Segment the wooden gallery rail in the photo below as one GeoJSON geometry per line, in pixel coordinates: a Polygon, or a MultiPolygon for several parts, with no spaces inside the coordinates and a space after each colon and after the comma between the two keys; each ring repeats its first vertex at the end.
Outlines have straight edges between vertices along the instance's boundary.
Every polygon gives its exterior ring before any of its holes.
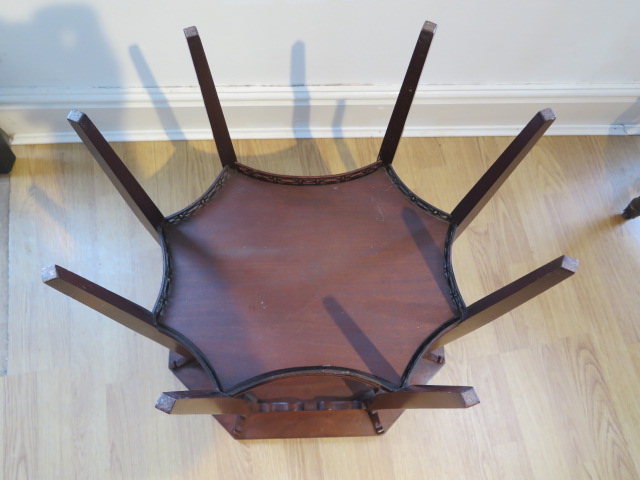
{"type": "Polygon", "coordinates": [[[188,390],[162,393],[155,407],[170,414],[211,414],[237,439],[376,435],[385,432],[407,408],[463,408],[479,403],[472,387],[427,385],[444,363],[444,345],[488,323],[575,273],[577,261],[564,255],[467,307],[456,285],[451,259],[451,246],[556,118],[550,109],[539,111],[450,214],[442,211],[413,194],[396,175],[392,163],[436,27],[426,21],[420,34],[376,161],[363,168],[342,174],[314,177],[285,176],[252,169],[237,160],[198,32],[191,26],[185,32],[223,170],[201,199],[179,212],[165,218],[87,116],[73,109],[67,119],[125,200],[160,245],[164,260],[163,284],[152,312],[56,265],[43,269],[43,282],[171,350],[169,367],[188,390]]]}

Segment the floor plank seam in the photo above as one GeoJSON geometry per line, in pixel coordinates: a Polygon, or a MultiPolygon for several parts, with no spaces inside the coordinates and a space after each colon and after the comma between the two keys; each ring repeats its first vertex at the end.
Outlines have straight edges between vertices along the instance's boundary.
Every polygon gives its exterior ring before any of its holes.
{"type": "Polygon", "coordinates": [[[1,192],[0,204],[3,205],[1,215],[6,219],[5,226],[0,229],[0,242],[2,245],[2,260],[0,264],[4,266],[3,271],[4,281],[0,281],[1,290],[4,290],[4,303],[0,303],[1,312],[0,313],[0,377],[6,375],[8,371],[9,333],[10,278],[9,257],[10,217],[11,180],[9,175],[5,176],[1,192]]]}

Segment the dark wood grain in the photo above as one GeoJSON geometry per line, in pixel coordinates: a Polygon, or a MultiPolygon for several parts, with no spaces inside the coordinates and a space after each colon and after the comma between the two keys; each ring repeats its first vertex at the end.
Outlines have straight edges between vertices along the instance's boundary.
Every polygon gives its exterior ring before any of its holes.
{"type": "Polygon", "coordinates": [[[456,236],[462,233],[465,229],[484,207],[499,188],[543,135],[556,118],[554,112],[550,109],[546,109],[537,113],[474,186],[460,202],[451,213],[452,223],[456,225],[456,236]]]}
{"type": "Polygon", "coordinates": [[[176,340],[157,330],[153,314],[144,308],[84,278],[57,265],[53,265],[42,269],[42,281],[49,286],[104,315],[132,330],[186,357],[193,357],[186,347],[176,340]]]}
{"type": "MultiPolygon", "coordinates": [[[[187,391],[164,392],[156,403],[156,408],[168,414],[227,414],[248,415],[252,413],[287,412],[306,412],[328,410],[338,410],[361,409],[365,408],[363,402],[358,399],[335,399],[331,398],[309,399],[295,399],[291,398],[267,401],[251,401],[241,398],[226,395],[217,391],[203,390],[190,390],[187,391]]],[[[434,387],[433,391],[444,391],[444,387],[434,387]]],[[[422,391],[417,387],[416,392],[422,391]]]]}
{"type": "Polygon", "coordinates": [[[430,350],[434,350],[487,324],[566,279],[576,272],[578,265],[578,261],[568,256],[562,256],[526,275],[469,306],[460,321],[455,324],[430,344],[430,350]]]}
{"type": "Polygon", "coordinates": [[[87,115],[76,110],[72,110],[67,117],[69,122],[117,190],[140,221],[156,240],[158,239],[158,229],[164,219],[162,213],[133,176],[87,115]]]}
{"type": "Polygon", "coordinates": [[[219,157],[223,166],[232,165],[237,161],[236,156],[227,125],[203,46],[198,32],[195,26],[184,28],[184,30],[202,94],[205,107],[213,134],[219,157]]]}
{"type": "MultiPolygon", "coordinates": [[[[338,375],[305,375],[281,378],[262,384],[242,393],[243,398],[251,399],[255,403],[260,403],[262,407],[256,407],[254,412],[214,414],[214,418],[232,435],[238,439],[261,438],[293,438],[325,436],[351,436],[376,435],[380,433],[373,426],[371,416],[365,412],[362,400],[375,394],[378,389],[357,379],[338,375]]],[[[173,362],[180,357],[171,351],[170,369],[189,390],[200,390],[218,394],[217,390],[212,391],[210,381],[206,374],[197,363],[192,361],[176,367],[173,362]]],[[[378,413],[378,419],[383,430],[387,431],[401,414],[403,410],[389,410],[378,413]]]]}
{"type": "Polygon", "coordinates": [[[392,163],[403,132],[404,128],[422,72],[437,25],[431,22],[427,21],[423,26],[420,33],[391,116],[387,129],[384,136],[378,156],[378,160],[388,164],[392,163]]]}
{"type": "Polygon", "coordinates": [[[259,411],[259,405],[240,398],[232,397],[215,391],[201,390],[191,390],[187,391],[164,392],[158,400],[156,404],[156,408],[168,414],[232,414],[245,415],[259,411]]]}
{"type": "Polygon", "coordinates": [[[236,163],[236,169],[245,175],[254,178],[272,183],[287,185],[305,186],[324,185],[336,183],[341,183],[356,179],[369,174],[381,167],[381,162],[375,162],[371,164],[348,172],[339,174],[316,176],[298,176],[278,174],[271,173],[259,170],[240,163],[236,163]]]}
{"type": "Polygon", "coordinates": [[[298,438],[338,437],[375,436],[388,430],[403,412],[403,410],[380,410],[379,420],[382,430],[377,431],[367,410],[360,408],[345,408],[334,410],[290,411],[274,412],[260,412],[246,416],[238,415],[216,415],[217,419],[232,436],[237,439],[275,439],[298,438]]]}
{"type": "Polygon", "coordinates": [[[383,168],[368,175],[344,183],[304,186],[274,184],[251,178],[232,169],[213,200],[188,219],[165,227],[165,238],[170,254],[172,276],[166,305],[158,321],[191,339],[213,365],[226,392],[239,383],[271,371],[307,367],[341,367],[374,375],[398,385],[408,361],[427,336],[453,315],[448,293],[440,288],[445,284],[444,242],[450,224],[410,203],[395,187],[383,168]],[[405,220],[409,212],[419,228],[410,228],[405,220]]]}
{"type": "Polygon", "coordinates": [[[366,406],[371,410],[392,409],[419,409],[450,408],[467,408],[480,403],[473,387],[466,386],[413,385],[398,390],[394,392],[378,394],[370,400],[366,402],[366,406]]]}

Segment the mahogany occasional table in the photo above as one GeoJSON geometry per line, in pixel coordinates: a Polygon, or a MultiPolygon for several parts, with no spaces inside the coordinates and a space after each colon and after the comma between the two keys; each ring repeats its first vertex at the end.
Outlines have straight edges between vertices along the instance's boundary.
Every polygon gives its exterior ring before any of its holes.
{"type": "Polygon", "coordinates": [[[444,345],[488,323],[575,273],[576,261],[564,255],[467,307],[457,287],[451,260],[452,244],[555,119],[552,110],[540,111],[450,214],[440,210],[414,195],[395,174],[392,163],[436,26],[424,23],[376,162],[345,174],[311,177],[286,176],[259,171],[237,161],[198,32],[194,27],[184,29],[224,170],[199,200],[178,213],[164,217],[86,115],[73,109],[68,120],[136,215],[160,244],[164,260],[163,284],[152,312],[56,265],[43,269],[43,282],[171,350],[168,366],[188,390],[162,393],[155,407],[170,414],[211,414],[237,439],[378,435],[386,431],[406,408],[462,408],[479,403],[472,387],[427,385],[444,363],[444,345]]]}

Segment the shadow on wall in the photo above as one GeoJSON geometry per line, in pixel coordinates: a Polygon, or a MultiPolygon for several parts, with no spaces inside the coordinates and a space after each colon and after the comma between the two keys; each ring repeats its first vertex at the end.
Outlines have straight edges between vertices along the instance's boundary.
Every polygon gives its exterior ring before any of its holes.
{"type": "MultiPolygon", "coordinates": [[[[291,59],[290,84],[294,92],[294,106],[292,118],[292,128],[295,139],[308,138],[313,138],[311,126],[311,111],[310,94],[306,80],[306,51],[304,42],[296,41],[291,48],[291,59]]],[[[359,168],[344,141],[344,136],[342,130],[346,105],[346,101],[342,99],[337,102],[335,113],[331,124],[332,136],[346,171],[359,168]]]]}
{"type": "MultiPolygon", "coordinates": [[[[313,137],[310,125],[312,110],[309,91],[306,84],[306,57],[304,41],[296,41],[291,48],[291,60],[290,83],[294,93],[294,106],[292,114],[291,125],[294,136],[294,144],[283,150],[255,156],[242,155],[238,152],[240,162],[258,168],[257,164],[267,164],[274,173],[286,170],[286,161],[295,162],[304,157],[306,162],[314,166],[314,174],[318,175],[331,173],[317,142],[313,137]]],[[[184,133],[180,131],[179,121],[162,91],[138,44],[129,47],[130,57],[143,86],[156,89],[152,99],[158,117],[164,130],[171,133],[173,138],[186,138],[184,133]]],[[[331,127],[336,137],[334,141],[339,157],[344,166],[343,171],[349,171],[359,167],[342,137],[342,122],[344,115],[345,101],[338,101],[331,127]]],[[[172,158],[165,162],[165,167],[170,169],[173,162],[178,163],[208,153],[196,149],[191,142],[180,142],[172,141],[174,152],[172,158]]],[[[217,167],[220,162],[216,155],[215,162],[217,167]]],[[[234,125],[228,125],[231,129],[234,125]]]]}
{"type": "Polygon", "coordinates": [[[310,123],[311,114],[310,95],[306,82],[306,50],[304,42],[300,41],[296,41],[291,48],[290,86],[293,88],[294,96],[294,107],[292,117],[292,126],[295,138],[312,138],[310,123]]]}
{"type": "MultiPolygon", "coordinates": [[[[2,55],[2,76],[0,87],[62,87],[70,89],[84,89],[92,87],[110,87],[119,86],[120,80],[116,61],[108,44],[99,18],[92,9],[82,5],[56,5],[41,9],[29,21],[22,23],[10,23],[0,19],[0,45],[5,46],[2,55]]],[[[26,119],[35,124],[47,126],[51,131],[71,129],[66,120],[66,113],[75,105],[70,105],[66,112],[54,108],[49,116],[37,115],[26,112],[26,119]]]]}

